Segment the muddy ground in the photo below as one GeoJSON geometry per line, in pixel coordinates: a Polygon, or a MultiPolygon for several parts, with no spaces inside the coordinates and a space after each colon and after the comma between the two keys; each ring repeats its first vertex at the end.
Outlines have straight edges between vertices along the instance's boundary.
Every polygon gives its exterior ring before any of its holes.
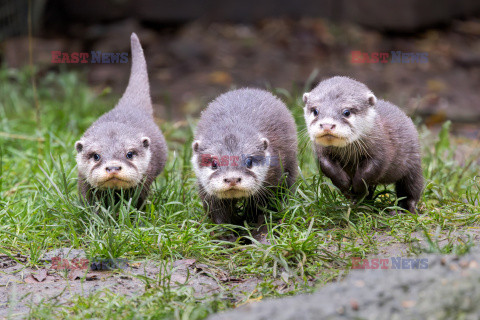
{"type": "MultiPolygon", "coordinates": [[[[169,278],[172,286],[186,285],[193,288],[198,298],[209,296],[226,291],[230,291],[233,302],[241,302],[247,294],[254,290],[261,279],[246,277],[231,277],[228,272],[217,267],[200,263],[193,259],[182,259],[166,265],[158,261],[149,260],[136,262],[130,261],[125,269],[120,269],[113,271],[100,271],[89,268],[81,270],[59,270],[52,267],[51,257],[61,257],[69,260],[85,258],[85,253],[81,250],[75,250],[64,248],[48,252],[41,258],[46,267],[37,269],[26,267],[27,258],[20,256],[13,257],[0,256],[0,288],[6,288],[0,291],[0,319],[10,317],[25,317],[31,307],[35,307],[40,301],[65,303],[76,295],[86,296],[107,289],[118,294],[129,296],[135,296],[143,293],[146,285],[157,285],[169,278]],[[148,284],[143,277],[150,278],[148,284]]],[[[391,236],[379,234],[374,239],[378,244],[378,253],[367,258],[412,257],[412,244],[402,243],[391,236]]],[[[472,242],[480,240],[480,229],[469,229],[458,233],[458,241],[466,241],[470,234],[472,242]]],[[[278,292],[287,292],[293,288],[293,282],[286,283],[279,278],[274,284],[278,287],[278,292]]],[[[420,248],[427,246],[422,233],[416,233],[412,235],[419,241],[413,246],[420,248]]],[[[340,285],[330,284],[328,288],[337,286],[339,291],[345,290],[346,285],[339,277],[340,285]]],[[[446,236],[439,235],[439,245],[443,245],[448,240],[446,236]]],[[[239,310],[239,315],[247,312],[250,319],[249,307],[239,310]]],[[[417,272],[418,280],[423,278],[426,274],[417,272]]],[[[309,286],[319,286],[315,281],[310,281],[309,286]]],[[[355,271],[353,278],[363,277],[355,271]]],[[[380,273],[373,273],[371,277],[376,277],[380,273]]],[[[265,309],[270,308],[267,302],[265,309]]],[[[330,303],[325,301],[325,306],[330,303]]]]}

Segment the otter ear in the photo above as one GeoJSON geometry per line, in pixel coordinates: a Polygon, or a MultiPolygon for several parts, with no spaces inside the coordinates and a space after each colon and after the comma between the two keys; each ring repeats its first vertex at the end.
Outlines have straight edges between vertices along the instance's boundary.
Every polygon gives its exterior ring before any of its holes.
{"type": "Polygon", "coordinates": [[[303,96],[303,102],[306,104],[308,100],[308,98],[310,94],[311,93],[304,93],[303,96]]]}
{"type": "Polygon", "coordinates": [[[266,138],[262,138],[261,140],[263,148],[263,150],[266,150],[268,148],[269,144],[269,140],[266,138]]]}
{"type": "Polygon", "coordinates": [[[200,142],[199,140],[195,140],[192,144],[192,148],[194,152],[198,152],[199,150],[200,144],[199,146],[200,142]]]}
{"type": "Polygon", "coordinates": [[[144,148],[148,148],[150,145],[150,138],[146,137],[142,137],[142,143],[144,147],[144,148]]]}
{"type": "Polygon", "coordinates": [[[373,93],[369,92],[367,96],[368,102],[370,106],[374,106],[377,102],[377,99],[373,93]]]}
{"type": "Polygon", "coordinates": [[[83,145],[83,141],[80,140],[75,143],[75,148],[78,153],[82,152],[84,146],[83,145]]]}

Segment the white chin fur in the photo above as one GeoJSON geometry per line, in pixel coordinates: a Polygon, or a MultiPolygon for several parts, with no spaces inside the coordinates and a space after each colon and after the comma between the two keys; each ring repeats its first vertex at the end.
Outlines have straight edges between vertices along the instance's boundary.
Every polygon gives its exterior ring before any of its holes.
{"type": "Polygon", "coordinates": [[[205,187],[208,194],[214,195],[220,198],[239,198],[248,196],[252,194],[252,191],[258,188],[255,180],[253,177],[240,174],[234,171],[232,172],[228,172],[217,177],[210,179],[208,183],[205,187]],[[224,178],[242,178],[241,182],[237,184],[233,190],[231,188],[229,184],[224,182],[224,178]]]}
{"type": "MultiPolygon", "coordinates": [[[[87,182],[91,185],[96,188],[103,189],[122,189],[131,188],[136,186],[142,181],[143,177],[142,173],[120,162],[108,162],[108,163],[92,171],[87,177],[87,182]],[[122,167],[121,171],[115,174],[109,173],[105,169],[109,166],[118,166],[122,167]]],[[[139,166],[137,162],[137,166],[139,166]]]]}
{"type": "Polygon", "coordinates": [[[87,178],[87,182],[94,187],[100,189],[108,189],[112,188],[113,189],[130,188],[134,187],[140,183],[141,178],[135,177],[130,176],[132,175],[120,174],[111,175],[109,174],[97,174],[93,173],[90,177],[87,178]]]}
{"type": "Polygon", "coordinates": [[[218,191],[214,193],[215,196],[221,199],[245,198],[250,196],[252,194],[248,191],[250,190],[231,189],[229,190],[218,191]]]}
{"type": "Polygon", "coordinates": [[[131,188],[136,186],[136,183],[131,181],[122,180],[114,178],[103,182],[99,182],[98,188],[101,189],[124,189],[131,188]]]}
{"type": "MultiPolygon", "coordinates": [[[[308,131],[312,142],[318,145],[327,146],[344,147],[369,134],[375,124],[375,118],[377,114],[376,110],[370,107],[367,113],[364,117],[359,117],[352,115],[348,120],[356,130],[354,132],[349,126],[330,118],[321,119],[311,126],[308,126],[308,131]],[[338,138],[330,137],[322,137],[326,132],[319,126],[323,123],[333,124],[337,127],[330,133],[338,138]]],[[[309,124],[313,121],[314,117],[310,115],[304,115],[309,124]]]]}
{"type": "Polygon", "coordinates": [[[322,137],[318,137],[314,139],[314,142],[318,145],[327,146],[344,147],[351,143],[352,142],[347,139],[341,138],[322,137]]]}

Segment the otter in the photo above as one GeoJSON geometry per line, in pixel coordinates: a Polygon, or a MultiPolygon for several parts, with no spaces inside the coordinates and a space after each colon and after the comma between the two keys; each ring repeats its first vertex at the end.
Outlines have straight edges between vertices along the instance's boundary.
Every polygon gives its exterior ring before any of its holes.
{"type": "Polygon", "coordinates": [[[77,154],[76,158],[78,169],[78,187],[81,200],[85,200],[91,204],[104,197],[108,190],[113,191],[117,199],[120,195],[132,197],[136,192],[136,206],[139,210],[146,200],[151,184],[164,168],[167,156],[167,145],[162,133],[154,121],[146,63],[140,42],[136,34],[132,33],[131,39],[132,59],[131,72],[128,85],[125,92],[114,109],[103,115],[89,127],[79,141],[74,144],[77,154]]]}
{"type": "Polygon", "coordinates": [[[289,189],[295,182],[297,174],[297,136],[295,123],[292,115],[283,102],[270,93],[259,89],[243,88],[222,94],[209,104],[202,114],[197,126],[192,145],[193,153],[191,161],[197,178],[199,193],[206,211],[215,224],[240,224],[244,221],[256,223],[261,223],[264,216],[261,208],[267,206],[269,198],[281,188],[289,189]]]}
{"type": "Polygon", "coordinates": [[[399,202],[400,207],[412,213],[417,213],[416,207],[423,190],[423,180],[418,132],[411,119],[396,106],[389,102],[377,99],[371,90],[364,84],[347,77],[336,76],[320,82],[312,91],[303,95],[304,115],[309,135],[317,155],[320,169],[344,195],[358,202],[365,198],[371,200],[377,185],[395,184],[397,197],[402,198],[399,202]]]}

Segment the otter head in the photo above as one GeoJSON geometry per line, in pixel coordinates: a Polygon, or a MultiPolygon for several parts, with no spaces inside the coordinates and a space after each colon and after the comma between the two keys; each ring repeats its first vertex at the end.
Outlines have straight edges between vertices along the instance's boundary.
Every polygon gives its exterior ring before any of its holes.
{"type": "Polygon", "coordinates": [[[75,147],[77,151],[77,164],[80,176],[88,182],[92,187],[100,189],[125,189],[132,188],[143,182],[148,169],[151,156],[150,143],[150,139],[146,136],[137,133],[126,126],[118,123],[103,123],[91,128],[83,138],[75,143],[75,147]]]}
{"type": "Polygon", "coordinates": [[[346,77],[334,77],[318,83],[320,84],[310,92],[303,95],[304,109],[304,115],[310,138],[315,143],[319,145],[326,146],[344,147],[368,135],[375,124],[375,120],[376,112],[375,107],[377,100],[374,94],[362,83],[346,77]]]}
{"type": "Polygon", "coordinates": [[[217,197],[222,199],[245,198],[257,194],[263,187],[263,183],[267,175],[270,166],[275,165],[279,165],[278,162],[273,162],[269,152],[269,142],[267,138],[244,133],[241,137],[231,134],[219,139],[215,141],[211,141],[201,138],[193,142],[192,146],[193,150],[192,163],[199,183],[208,195],[217,197]]]}

